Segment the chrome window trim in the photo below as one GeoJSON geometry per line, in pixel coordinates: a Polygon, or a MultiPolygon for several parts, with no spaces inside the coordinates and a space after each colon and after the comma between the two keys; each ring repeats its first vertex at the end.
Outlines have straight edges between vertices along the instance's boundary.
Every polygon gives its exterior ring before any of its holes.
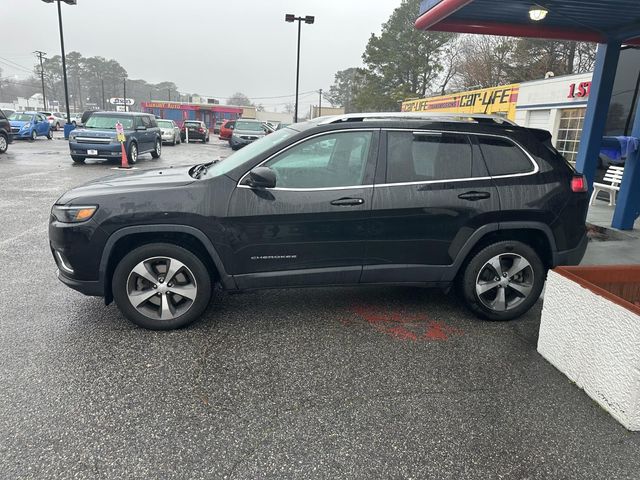
{"type": "MultiPolygon", "coordinates": [[[[304,141],[320,136],[338,132],[359,131],[374,131],[378,130],[391,131],[408,131],[414,134],[434,135],[446,133],[452,133],[466,135],[485,136],[499,138],[509,141],[518,147],[526,156],[531,162],[534,168],[532,171],[523,173],[492,176],[459,178],[451,179],[410,182],[384,183],[369,185],[360,185],[337,187],[301,188],[285,188],[279,187],[264,189],[270,191],[283,191],[304,192],[323,191],[355,189],[362,188],[408,186],[438,184],[452,182],[484,181],[489,180],[507,178],[514,178],[538,174],[540,170],[538,164],[525,148],[518,142],[506,136],[493,134],[447,130],[418,130],[406,128],[363,128],[361,129],[342,129],[319,133],[302,139],[283,150],[274,154],[255,167],[261,166],[269,160],[304,141]]],[[[251,189],[251,187],[240,184],[249,173],[249,171],[242,176],[237,185],[237,188],[251,189]]]]}
{"type": "MultiPolygon", "coordinates": [[[[253,168],[259,167],[281,154],[298,145],[306,141],[317,137],[324,136],[336,133],[353,132],[359,132],[364,131],[373,133],[381,130],[378,128],[370,128],[346,129],[332,130],[330,131],[317,133],[299,140],[280,151],[275,153],[254,167],[253,168]]],[[[319,191],[344,190],[362,188],[373,188],[373,185],[358,185],[356,186],[324,187],[310,188],[287,188],[283,187],[267,188],[264,190],[273,191],[298,191],[302,192],[319,191]]],[[[252,189],[249,185],[242,185],[242,182],[251,171],[247,171],[240,179],[237,184],[237,188],[252,189]]]]}

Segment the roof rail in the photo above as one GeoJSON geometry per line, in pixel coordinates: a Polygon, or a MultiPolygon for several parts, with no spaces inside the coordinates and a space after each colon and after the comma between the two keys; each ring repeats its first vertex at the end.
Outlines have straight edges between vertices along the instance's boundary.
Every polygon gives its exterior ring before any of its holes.
{"type": "Polygon", "coordinates": [[[516,126],[516,123],[504,117],[498,115],[478,114],[473,113],[469,114],[463,113],[439,112],[375,112],[373,113],[355,113],[326,117],[319,124],[324,125],[345,122],[381,121],[390,119],[403,120],[427,120],[432,121],[455,122],[492,123],[503,125],[516,126]]]}

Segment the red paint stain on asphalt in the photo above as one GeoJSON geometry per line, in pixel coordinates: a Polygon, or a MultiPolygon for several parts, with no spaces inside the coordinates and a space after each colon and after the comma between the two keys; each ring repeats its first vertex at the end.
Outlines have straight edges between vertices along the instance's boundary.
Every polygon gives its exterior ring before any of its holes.
{"type": "MultiPolygon", "coordinates": [[[[451,326],[442,321],[431,320],[426,314],[412,315],[403,314],[402,312],[390,311],[388,309],[364,306],[354,306],[351,311],[372,326],[376,331],[400,340],[411,341],[445,341],[454,336],[460,336],[464,334],[462,330],[456,327],[451,326]]],[[[341,322],[346,325],[352,322],[341,322]]]]}

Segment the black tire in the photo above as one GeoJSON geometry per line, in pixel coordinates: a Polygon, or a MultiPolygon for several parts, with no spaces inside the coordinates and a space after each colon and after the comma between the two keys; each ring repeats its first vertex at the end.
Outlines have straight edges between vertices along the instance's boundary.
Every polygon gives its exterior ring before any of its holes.
{"type": "Polygon", "coordinates": [[[52,140],[53,138],[53,132],[50,128],[47,134],[47,139],[52,140]]]}
{"type": "MultiPolygon", "coordinates": [[[[112,279],[112,291],[115,302],[123,314],[131,321],[141,327],[153,330],[170,330],[187,326],[199,318],[206,309],[210,301],[212,292],[210,275],[206,267],[200,259],[190,251],[177,245],[165,243],[157,243],[144,245],[135,249],[124,257],[116,267],[112,279]],[[136,277],[130,278],[133,269],[143,261],[158,257],[176,259],[185,266],[194,279],[196,287],[195,299],[191,302],[185,312],[171,319],[163,320],[159,319],[159,312],[150,312],[144,313],[133,305],[128,294],[128,289],[137,282],[136,277]]],[[[165,293],[168,302],[176,297],[165,293]]],[[[167,279],[167,287],[172,279],[167,279]]],[[[150,288],[146,291],[153,293],[150,288]]],[[[152,295],[154,301],[158,300],[152,295]]],[[[162,294],[155,294],[161,297],[162,294]]]]}
{"type": "Polygon", "coordinates": [[[30,139],[31,141],[35,141],[37,138],[37,132],[34,130],[33,129],[30,135],[30,139]]]}
{"type": "Polygon", "coordinates": [[[6,152],[8,149],[8,137],[4,134],[0,134],[0,154],[6,153],[6,152]]]}
{"type": "Polygon", "coordinates": [[[208,135],[205,140],[206,143],[209,143],[210,139],[210,138],[208,135]]]}
{"type": "Polygon", "coordinates": [[[71,155],[71,157],[74,163],[79,164],[84,164],[85,160],[85,157],[76,155],[71,155]]]}
{"type": "Polygon", "coordinates": [[[161,155],[161,153],[162,143],[160,139],[156,139],[156,143],[155,148],[151,153],[153,159],[156,159],[160,157],[161,155]]]}
{"type": "Polygon", "coordinates": [[[137,161],[138,157],[138,147],[136,142],[131,142],[127,151],[127,158],[128,162],[130,165],[134,165],[137,161]]]}
{"type": "Polygon", "coordinates": [[[460,277],[460,289],[464,302],[473,313],[482,318],[494,321],[506,321],[514,319],[524,314],[536,303],[543,289],[546,279],[546,270],[539,256],[533,248],[521,242],[515,241],[501,241],[488,246],[478,252],[470,259],[460,277]],[[512,278],[509,272],[517,270],[512,267],[519,256],[527,262],[528,266],[512,278]],[[497,262],[505,267],[505,271],[500,269],[501,276],[492,267],[488,267],[488,262],[500,255],[504,257],[497,262]],[[490,286],[497,282],[505,284],[488,290],[480,296],[476,287],[490,286]],[[496,309],[501,303],[499,297],[501,293],[505,299],[505,309],[496,309]],[[518,293],[524,287],[529,292],[523,297],[518,293]],[[489,308],[489,303],[496,303],[496,308],[489,308]],[[490,277],[497,275],[493,278],[486,278],[487,274],[490,277]]]}
{"type": "Polygon", "coordinates": [[[178,142],[176,137],[174,133],[173,141],[172,142],[172,146],[176,146],[178,142]]]}

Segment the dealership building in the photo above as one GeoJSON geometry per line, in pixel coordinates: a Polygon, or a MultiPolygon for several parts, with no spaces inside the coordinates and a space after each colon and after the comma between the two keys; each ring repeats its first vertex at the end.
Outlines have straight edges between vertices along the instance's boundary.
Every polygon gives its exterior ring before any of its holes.
{"type": "MultiPolygon", "coordinates": [[[[443,112],[496,114],[515,121],[518,125],[546,130],[551,132],[554,146],[571,162],[576,161],[583,129],[587,105],[591,92],[592,79],[593,73],[588,73],[560,76],[549,75],[548,78],[514,84],[456,93],[422,99],[411,99],[403,102],[402,111],[439,111],[443,112]]],[[[640,82],[638,75],[638,65],[640,65],[640,48],[626,47],[621,50],[605,131],[605,137],[630,135],[634,117],[635,107],[638,102],[640,82]]]]}

